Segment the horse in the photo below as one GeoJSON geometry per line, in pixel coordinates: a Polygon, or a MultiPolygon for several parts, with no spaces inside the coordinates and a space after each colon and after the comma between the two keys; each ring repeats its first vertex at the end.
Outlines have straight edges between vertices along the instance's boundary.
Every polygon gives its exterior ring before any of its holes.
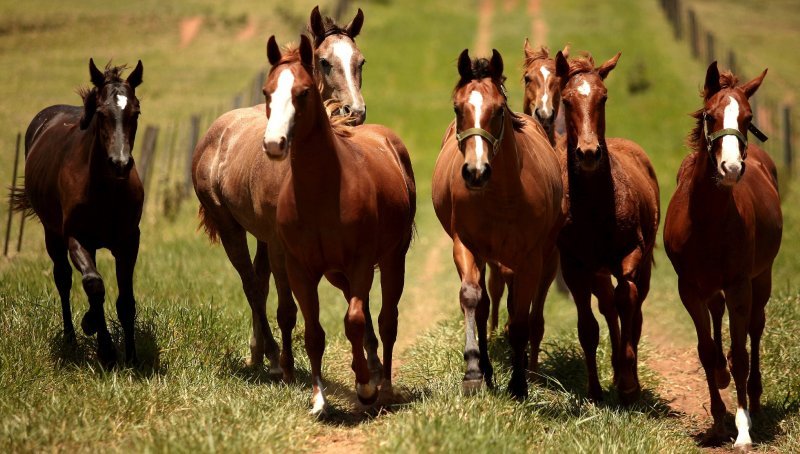
{"type": "MultiPolygon", "coordinates": [[[[541,46],[537,49],[532,48],[527,38],[524,43],[524,49],[525,60],[523,70],[524,94],[523,111],[526,115],[533,116],[544,129],[551,145],[554,149],[558,147],[556,132],[558,122],[563,130],[563,114],[559,117],[561,100],[559,80],[555,73],[555,60],[549,57],[549,53],[546,47],[541,46]]],[[[501,270],[489,262],[488,289],[491,304],[490,327],[490,332],[494,332],[498,326],[500,302],[505,288],[505,282],[501,270]]],[[[567,291],[559,270],[556,276],[557,289],[563,293],[567,291]]],[[[561,52],[568,57],[569,44],[561,52]]]]}
{"type": "Polygon", "coordinates": [[[599,328],[591,307],[591,295],[598,297],[599,309],[607,321],[611,341],[614,382],[623,404],[628,404],[637,398],[641,389],[637,373],[638,343],[641,335],[642,315],[641,308],[649,290],[654,245],[660,217],[659,187],[653,167],[643,149],[631,140],[605,137],[605,106],[607,91],[603,81],[615,67],[621,54],[616,55],[598,67],[590,55],[569,61],[560,51],[556,56],[556,76],[560,78],[562,100],[565,108],[566,146],[559,150],[568,209],[567,220],[558,239],[563,276],[577,307],[579,340],[585,355],[588,375],[588,394],[591,400],[602,401],[602,392],[597,373],[596,351],[599,337],[599,328]],[[611,276],[616,277],[617,285],[613,286],[611,276]]]}
{"type": "Polygon", "coordinates": [[[366,106],[361,91],[363,67],[366,61],[354,41],[363,26],[364,15],[360,7],[350,23],[344,27],[337,26],[333,20],[327,17],[322,17],[317,6],[312,10],[308,28],[314,43],[314,73],[316,80],[321,81],[321,92],[323,100],[336,99],[340,105],[336,113],[347,118],[350,125],[360,125],[366,121],[366,106]]]}
{"type": "Polygon", "coordinates": [[[126,362],[133,364],[137,362],[134,334],[136,307],[133,288],[133,275],[138,253],[140,235],[139,222],[141,217],[144,191],[131,154],[137,129],[140,105],[134,90],[142,83],[143,67],[141,60],[125,80],[121,76],[126,67],[106,65],[105,70],[100,72],[91,58],[89,64],[91,87],[78,90],[84,106],[55,105],[42,110],[33,118],[25,134],[25,185],[12,195],[13,209],[37,216],[43,225],[46,249],[53,263],[53,276],[61,300],[64,338],[72,343],[76,340],[70,303],[72,272],[67,255],[82,275],[82,284],[89,301],[89,307],[80,324],[86,336],[97,334],[97,356],[104,366],[113,366],[116,362],[116,352],[107,327],[104,312],[105,284],[95,264],[96,249],[109,249],[114,256],[119,294],[116,303],[117,314],[124,333],[126,362]]]}
{"type": "Polygon", "coordinates": [[[397,332],[398,304],[404,287],[405,257],[413,236],[413,223],[416,206],[416,189],[408,151],[400,139],[389,129],[380,125],[363,125],[351,128],[333,127],[328,118],[312,72],[313,51],[308,37],[301,36],[299,48],[282,53],[272,38],[267,51],[272,67],[264,86],[269,102],[265,152],[272,161],[289,161],[290,171],[281,185],[277,208],[277,226],[286,249],[286,265],[291,287],[303,314],[306,325],[305,344],[311,365],[312,385],[312,414],[319,415],[327,408],[323,391],[321,368],[325,344],[325,333],[319,321],[319,300],[317,288],[323,275],[342,292],[349,305],[344,320],[346,337],[351,342],[357,395],[362,404],[369,405],[377,400],[379,392],[391,390],[392,354],[397,332]],[[378,321],[383,350],[383,366],[377,356],[377,343],[365,342],[368,314],[366,310],[376,264],[380,269],[382,306],[378,321]]]}
{"type": "Polygon", "coordinates": [[[504,86],[503,59],[496,49],[489,60],[483,58],[472,60],[466,48],[458,58],[459,79],[453,93],[455,119],[447,128],[433,173],[432,192],[433,204],[440,223],[453,241],[453,257],[461,282],[459,298],[465,320],[466,338],[464,353],[466,369],[462,382],[462,392],[469,394],[485,386],[492,387],[493,370],[488,353],[486,325],[489,314],[489,300],[485,283],[486,264],[490,263],[502,270],[509,285],[510,315],[508,334],[513,353],[509,392],[519,400],[527,396],[526,370],[527,366],[526,343],[531,342],[532,371],[537,371],[539,346],[543,335],[543,306],[548,288],[554,277],[557,263],[556,239],[564,217],[562,206],[563,193],[558,160],[541,127],[530,117],[512,112],[508,106],[504,86]]]}
{"type": "MultiPolygon", "coordinates": [[[[239,274],[252,314],[249,366],[262,365],[266,355],[270,362],[270,373],[281,376],[287,382],[294,381],[294,359],[291,347],[291,333],[296,323],[297,311],[286,273],[283,246],[278,236],[275,215],[280,186],[289,169],[288,163],[269,161],[264,152],[266,104],[229,111],[214,121],[196,147],[193,158],[192,173],[194,188],[201,205],[199,213],[201,223],[212,242],[221,241],[229,260],[239,274]],[[278,300],[277,320],[281,331],[282,350],[277,346],[266,318],[266,305],[270,273],[274,277],[278,300]],[[257,238],[256,254],[252,262],[246,239],[247,231],[257,238]]],[[[339,55],[347,53],[364,60],[354,41],[363,24],[363,14],[360,9],[351,23],[343,29],[328,17],[322,18],[317,7],[312,10],[308,27],[315,38],[317,59],[330,63],[318,63],[333,77],[322,77],[320,87],[324,99],[344,105],[364,105],[360,91],[361,71],[354,73],[352,65],[340,58],[324,57],[334,48],[339,55]],[[347,80],[358,80],[355,93],[354,86],[341,82],[347,80]]],[[[348,121],[357,123],[364,118],[351,114],[348,121]]],[[[376,338],[370,324],[370,337],[376,338]]]]}
{"type": "Polygon", "coordinates": [[[726,409],[718,390],[728,387],[733,372],[738,405],[734,421],[738,432],[734,447],[747,450],[751,447],[749,411],[759,412],[762,389],[759,352],[761,336],[765,325],[765,306],[770,296],[772,265],[780,247],[782,232],[782,217],[775,164],[764,150],[747,140],[747,132],[752,126],[752,111],[748,100],[759,88],[767,71],[747,83],[739,85],[736,76],[729,72],[720,73],[715,61],[707,69],[703,93],[703,107],[693,114],[697,123],[687,139],[692,152],[682,161],[677,178],[677,188],[668,206],[664,231],[664,243],[667,254],[678,276],[678,285],[681,301],[693,320],[698,338],[698,354],[706,375],[711,401],[711,412],[713,417],[712,436],[724,436],[724,420],[726,409]],[[721,325],[726,306],[729,311],[731,346],[728,356],[729,373],[722,348],[721,325]],[[751,357],[747,355],[746,342],[749,333],[751,344],[751,357]],[[709,314],[713,325],[713,339],[710,331],[709,314]]]}

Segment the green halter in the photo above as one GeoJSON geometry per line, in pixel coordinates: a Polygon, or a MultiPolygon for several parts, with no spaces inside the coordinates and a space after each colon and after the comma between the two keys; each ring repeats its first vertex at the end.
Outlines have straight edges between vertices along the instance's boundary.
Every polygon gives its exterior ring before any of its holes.
{"type": "Polygon", "coordinates": [[[714,141],[728,135],[735,136],[743,146],[742,157],[743,161],[747,156],[747,150],[748,144],[747,137],[740,130],[733,128],[724,128],[712,133],[708,133],[707,122],[707,113],[703,111],[703,125],[707,146],[707,150],[713,161],[716,161],[712,153],[711,153],[714,141]]]}
{"type": "Polygon", "coordinates": [[[455,134],[460,149],[463,141],[472,136],[479,136],[487,140],[491,146],[492,152],[494,154],[496,153],[503,138],[505,126],[505,105],[501,115],[501,128],[499,136],[495,137],[489,132],[481,128],[470,128],[455,134]]]}

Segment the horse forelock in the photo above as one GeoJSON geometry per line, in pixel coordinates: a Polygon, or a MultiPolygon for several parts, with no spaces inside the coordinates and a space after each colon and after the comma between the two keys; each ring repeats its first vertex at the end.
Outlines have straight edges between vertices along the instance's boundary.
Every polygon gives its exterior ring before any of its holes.
{"type": "Polygon", "coordinates": [[[595,70],[595,63],[593,57],[587,52],[585,52],[582,57],[575,58],[569,61],[569,71],[567,75],[567,79],[568,79],[578,74],[591,72],[595,70]]]}
{"type": "Polygon", "coordinates": [[[342,35],[353,39],[346,29],[336,24],[334,19],[325,15],[322,19],[323,32],[321,36],[317,36],[314,32],[310,24],[307,25],[307,30],[311,36],[316,48],[328,37],[334,35],[342,35]]]}
{"type": "Polygon", "coordinates": [[[532,64],[538,60],[545,60],[549,58],[549,51],[547,47],[542,45],[537,49],[533,51],[530,55],[526,54],[524,63],[523,64],[523,69],[529,68],[532,64]]]}
{"type": "MultiPolygon", "coordinates": [[[[123,83],[122,73],[127,69],[127,65],[112,66],[111,61],[109,61],[104,68],[104,79],[103,86],[111,84],[118,84],[123,83]]],[[[85,101],[89,95],[96,95],[100,87],[92,86],[79,87],[77,90],[78,95],[85,101]]]]}

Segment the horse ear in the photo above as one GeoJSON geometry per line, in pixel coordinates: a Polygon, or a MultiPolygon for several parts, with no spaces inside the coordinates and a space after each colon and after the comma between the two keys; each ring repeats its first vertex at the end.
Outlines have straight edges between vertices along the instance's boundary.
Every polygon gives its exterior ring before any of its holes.
{"type": "Polygon", "coordinates": [[[96,97],[97,89],[93,88],[84,96],[84,111],[80,119],[79,125],[81,130],[86,130],[89,126],[94,115],[96,110],[96,97]]]}
{"type": "Polygon", "coordinates": [[[720,91],[721,87],[719,79],[719,73],[717,61],[713,61],[709,66],[707,70],[704,87],[704,95],[705,99],[708,99],[719,91],[720,91]]]}
{"type": "Polygon", "coordinates": [[[304,34],[300,36],[300,42],[299,49],[301,58],[301,62],[309,68],[313,67],[313,59],[314,53],[310,39],[304,34]]]}
{"type": "Polygon", "coordinates": [[[126,80],[130,86],[130,87],[135,89],[137,87],[143,82],[143,65],[140,59],[137,65],[133,71],[131,72],[126,80]]]}
{"type": "Polygon", "coordinates": [[[267,43],[267,54],[268,60],[272,66],[276,65],[280,61],[282,57],[280,49],[273,34],[269,39],[267,43]]]}
{"type": "Polygon", "coordinates": [[[565,58],[568,58],[569,56],[570,46],[569,42],[568,44],[566,44],[561,52],[565,58]]]}
{"type": "Polygon", "coordinates": [[[105,77],[103,73],[96,66],[92,58],[90,58],[89,65],[90,75],[90,79],[93,85],[101,89],[105,81],[105,77]]]}
{"type": "Polygon", "coordinates": [[[472,65],[468,52],[468,49],[464,49],[460,55],[458,61],[458,71],[461,78],[464,81],[473,79],[472,65]]]}
{"type": "Polygon", "coordinates": [[[359,34],[364,22],[364,16],[363,11],[359,8],[354,18],[345,28],[347,32],[351,39],[353,39],[359,34]]]}
{"type": "Polygon", "coordinates": [[[616,55],[601,65],[597,70],[602,79],[605,79],[608,75],[615,67],[621,55],[621,52],[618,52],[616,55]]]}
{"type": "Polygon", "coordinates": [[[527,36],[524,42],[524,53],[526,57],[526,58],[530,58],[533,53],[533,50],[530,44],[528,39],[527,36]]]}
{"type": "Polygon", "coordinates": [[[752,80],[741,86],[741,88],[749,99],[758,89],[763,81],[763,80],[767,73],[767,68],[761,74],[752,80]]]}
{"type": "Polygon", "coordinates": [[[324,29],[323,22],[321,14],[319,10],[319,6],[315,6],[310,15],[309,24],[309,29],[314,36],[315,42],[323,37],[324,33],[324,29]]]}
{"type": "Polygon", "coordinates": [[[565,55],[560,50],[557,54],[555,59],[556,63],[556,75],[565,82],[569,72],[569,64],[565,55]]]}
{"type": "Polygon", "coordinates": [[[503,60],[500,54],[497,49],[493,49],[492,54],[490,61],[490,70],[492,74],[495,78],[503,78],[503,73],[504,65],[503,60]]]}

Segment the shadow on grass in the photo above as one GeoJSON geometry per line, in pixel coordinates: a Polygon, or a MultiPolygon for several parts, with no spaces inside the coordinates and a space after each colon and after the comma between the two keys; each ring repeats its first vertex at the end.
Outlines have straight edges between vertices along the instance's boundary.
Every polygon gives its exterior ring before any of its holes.
{"type": "MultiPolygon", "coordinates": [[[[800,400],[789,392],[781,403],[771,399],[762,405],[760,412],[751,415],[752,427],[750,431],[751,438],[755,444],[771,444],[781,435],[785,433],[781,426],[783,421],[788,417],[796,415],[800,412],[800,400]]],[[[714,434],[711,427],[694,434],[693,438],[699,447],[724,447],[734,442],[737,432],[735,425],[735,419],[731,409],[727,410],[724,420],[725,433],[721,435],[714,434]]]]}
{"type": "MultiPolygon", "coordinates": [[[[168,365],[161,362],[160,353],[157,340],[155,323],[151,320],[136,321],[134,336],[138,360],[136,364],[129,365],[125,363],[124,342],[123,330],[118,322],[112,322],[110,332],[117,354],[117,361],[116,368],[129,369],[135,377],[144,378],[166,374],[168,365]]],[[[77,332],[74,339],[66,338],[62,330],[51,337],[49,343],[50,356],[56,368],[61,369],[69,367],[74,367],[101,370],[105,369],[97,358],[96,351],[97,344],[96,336],[86,336],[77,332]]]]}

